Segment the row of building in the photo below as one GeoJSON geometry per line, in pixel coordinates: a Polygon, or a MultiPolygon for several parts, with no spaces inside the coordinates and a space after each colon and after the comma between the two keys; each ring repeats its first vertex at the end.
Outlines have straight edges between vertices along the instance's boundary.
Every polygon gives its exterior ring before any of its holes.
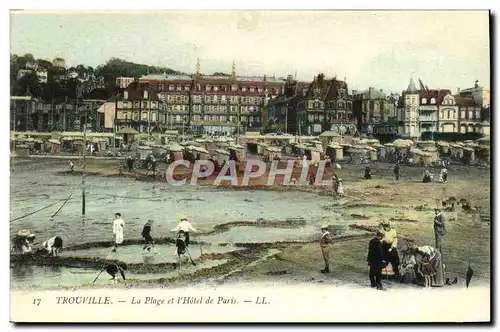
{"type": "Polygon", "coordinates": [[[463,133],[476,132],[489,134],[489,124],[490,94],[489,89],[482,88],[476,80],[474,87],[453,94],[450,89],[430,89],[420,81],[420,89],[416,88],[415,81],[411,79],[408,88],[400,94],[387,93],[372,87],[365,91],[354,90],[349,93],[347,82],[336,78],[326,79],[320,73],[305,91],[295,88],[296,82],[290,81],[285,84],[285,93],[269,101],[268,110],[268,121],[273,124],[275,129],[295,133],[317,134],[326,130],[330,130],[345,134],[365,134],[371,136],[392,138],[399,137],[414,139],[420,139],[424,133],[455,133],[463,133]]]}
{"type": "Polygon", "coordinates": [[[82,130],[85,122],[90,130],[101,131],[113,131],[113,128],[131,127],[140,132],[153,132],[184,128],[196,133],[233,133],[237,131],[279,130],[295,134],[314,135],[329,130],[345,134],[366,134],[376,136],[394,136],[412,138],[419,138],[425,132],[454,132],[459,133],[476,132],[489,133],[489,90],[480,87],[477,81],[473,88],[453,93],[446,89],[429,89],[421,82],[418,90],[412,78],[407,89],[400,94],[385,93],[381,90],[370,88],[365,91],[349,91],[347,81],[336,78],[327,78],[321,73],[310,82],[299,82],[292,75],[286,78],[237,76],[234,62],[231,75],[223,76],[201,75],[198,61],[196,75],[147,75],[140,78],[120,77],[116,80],[117,89],[111,97],[105,95],[103,90],[96,89],[78,100],[65,100],[48,104],[29,98],[11,98],[11,127],[17,130],[82,130]]]}

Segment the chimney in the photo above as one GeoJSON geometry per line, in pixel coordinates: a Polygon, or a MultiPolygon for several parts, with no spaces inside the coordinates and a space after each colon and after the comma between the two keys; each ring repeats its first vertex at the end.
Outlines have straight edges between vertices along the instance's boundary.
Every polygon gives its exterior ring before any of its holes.
{"type": "Polygon", "coordinates": [[[457,88],[457,94],[460,95],[460,88],[457,88]]]}
{"type": "Polygon", "coordinates": [[[126,100],[128,99],[128,91],[125,90],[123,93],[123,99],[126,100]]]}

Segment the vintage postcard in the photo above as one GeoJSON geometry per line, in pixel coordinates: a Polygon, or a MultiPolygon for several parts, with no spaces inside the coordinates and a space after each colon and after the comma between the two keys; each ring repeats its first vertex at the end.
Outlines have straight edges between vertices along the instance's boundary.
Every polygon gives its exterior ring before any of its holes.
{"type": "Polygon", "coordinates": [[[11,322],[375,322],[491,322],[491,277],[490,12],[484,11],[51,11],[18,10],[10,12],[10,316],[11,322]]]}

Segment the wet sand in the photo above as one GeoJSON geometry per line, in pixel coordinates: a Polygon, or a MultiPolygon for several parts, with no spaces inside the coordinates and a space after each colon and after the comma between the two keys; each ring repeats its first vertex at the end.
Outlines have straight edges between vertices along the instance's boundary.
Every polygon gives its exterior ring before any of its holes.
{"type": "MultiPolygon", "coordinates": [[[[154,231],[161,236],[172,237],[168,229],[174,226],[179,213],[188,214],[201,232],[198,241],[217,246],[236,246],[244,249],[239,255],[230,250],[223,264],[186,273],[181,276],[171,276],[152,282],[132,279],[126,282],[127,287],[171,287],[202,282],[212,279],[225,283],[272,281],[352,283],[364,286],[368,284],[365,259],[368,242],[372,235],[365,233],[375,227],[381,219],[390,219],[401,237],[407,237],[419,244],[433,245],[433,207],[450,197],[465,198],[474,206],[479,206],[484,215],[490,212],[490,178],[488,169],[470,168],[450,166],[448,184],[437,183],[421,184],[422,168],[403,166],[401,181],[393,180],[392,165],[382,163],[370,164],[373,180],[362,180],[364,165],[345,165],[335,172],[345,181],[346,198],[332,197],[331,189],[312,186],[265,186],[266,179],[251,179],[251,188],[224,186],[212,188],[209,182],[199,181],[200,187],[173,188],[160,179],[147,183],[126,178],[133,175],[117,175],[121,161],[93,161],[88,164],[86,170],[95,174],[87,178],[90,193],[98,191],[98,197],[89,201],[87,210],[88,220],[81,224],[78,196],[50,222],[51,210],[11,223],[11,235],[21,227],[31,228],[40,234],[40,242],[54,232],[68,231],[68,245],[111,240],[108,230],[114,211],[127,211],[127,227],[131,234],[138,234],[147,217],[162,220],[154,231]],[[318,226],[324,222],[341,226],[343,230],[332,248],[330,274],[320,274],[322,259],[317,241],[319,234],[318,226]],[[285,222],[294,218],[303,218],[303,222],[290,225],[285,222]],[[269,250],[276,250],[268,258],[269,250]]],[[[68,188],[81,177],[64,174],[67,170],[67,163],[62,160],[19,161],[11,177],[13,183],[11,200],[14,213],[11,219],[58,198],[65,197],[68,188]]],[[[475,280],[489,283],[490,269],[490,228],[489,223],[460,210],[457,214],[457,220],[449,221],[443,249],[448,274],[463,278],[467,266],[463,264],[471,259],[475,272],[475,280]]],[[[207,252],[204,257],[209,260],[225,258],[207,252]]],[[[398,282],[386,281],[390,285],[399,286],[398,282]]],[[[80,283],[80,287],[91,287],[80,283]]]]}

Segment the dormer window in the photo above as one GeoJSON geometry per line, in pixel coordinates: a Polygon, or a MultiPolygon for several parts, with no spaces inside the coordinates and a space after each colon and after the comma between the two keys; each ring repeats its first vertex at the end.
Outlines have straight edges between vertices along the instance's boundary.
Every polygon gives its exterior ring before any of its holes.
{"type": "Polygon", "coordinates": [[[146,90],[144,90],[143,95],[143,99],[148,99],[148,91],[146,90]]]}
{"type": "Polygon", "coordinates": [[[124,98],[126,101],[128,98],[128,91],[124,91],[123,99],[124,98]]]}
{"type": "Polygon", "coordinates": [[[427,104],[427,99],[426,98],[422,98],[422,104],[427,104]]]}
{"type": "Polygon", "coordinates": [[[431,99],[430,103],[433,104],[437,103],[436,102],[435,98],[431,98],[431,99]]]}

